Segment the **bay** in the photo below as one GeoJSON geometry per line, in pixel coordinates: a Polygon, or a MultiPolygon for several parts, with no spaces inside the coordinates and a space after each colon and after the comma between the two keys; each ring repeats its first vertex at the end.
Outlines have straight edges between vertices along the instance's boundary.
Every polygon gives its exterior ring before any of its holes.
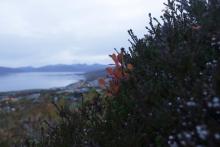
{"type": "Polygon", "coordinates": [[[38,89],[45,89],[61,87],[67,86],[67,85],[78,82],[79,80],[83,80],[84,78],[84,76],[79,72],[26,72],[22,73],[16,73],[4,74],[0,74],[0,92],[15,91],[23,90],[38,89]]]}

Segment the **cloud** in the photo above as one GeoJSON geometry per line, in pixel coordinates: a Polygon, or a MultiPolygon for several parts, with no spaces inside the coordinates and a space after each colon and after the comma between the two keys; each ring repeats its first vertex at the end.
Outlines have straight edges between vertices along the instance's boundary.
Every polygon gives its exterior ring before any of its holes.
{"type": "Polygon", "coordinates": [[[68,0],[18,0],[0,0],[0,65],[5,66],[20,66],[33,65],[37,66],[49,64],[64,63],[70,64],[71,63],[108,63],[109,61],[108,54],[112,53],[114,47],[119,48],[123,46],[127,47],[129,45],[127,40],[129,37],[126,31],[131,28],[141,37],[145,32],[145,25],[147,25],[147,15],[150,11],[154,16],[158,16],[161,13],[163,0],[159,0],[155,3],[150,0],[68,0]]]}

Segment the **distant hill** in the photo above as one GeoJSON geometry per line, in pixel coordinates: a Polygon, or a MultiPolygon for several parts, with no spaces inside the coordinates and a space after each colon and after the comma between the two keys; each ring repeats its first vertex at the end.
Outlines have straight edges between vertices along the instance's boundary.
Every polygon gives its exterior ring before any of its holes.
{"type": "Polygon", "coordinates": [[[17,68],[1,67],[0,68],[0,74],[11,73],[16,72],[20,72],[21,70],[17,68]]]}
{"type": "Polygon", "coordinates": [[[107,67],[106,65],[98,64],[86,65],[88,64],[73,64],[71,65],[59,64],[57,65],[49,65],[36,68],[34,67],[24,67],[16,68],[4,67],[0,67],[0,74],[12,73],[21,72],[89,72],[93,71],[102,70],[107,67]]]}
{"type": "Polygon", "coordinates": [[[106,73],[105,69],[100,69],[98,70],[90,71],[85,73],[84,75],[87,81],[92,81],[97,79],[100,78],[106,77],[106,73]]]}

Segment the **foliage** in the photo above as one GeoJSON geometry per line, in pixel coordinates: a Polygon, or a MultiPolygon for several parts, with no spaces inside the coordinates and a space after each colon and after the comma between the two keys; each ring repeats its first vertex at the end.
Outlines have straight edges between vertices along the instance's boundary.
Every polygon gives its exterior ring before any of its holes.
{"type": "Polygon", "coordinates": [[[17,100],[16,98],[5,99],[5,100],[1,99],[0,104],[0,118],[1,116],[0,125],[0,146],[3,147],[12,146],[16,144],[20,144],[31,138],[35,138],[38,139],[41,133],[40,130],[43,121],[46,120],[49,122],[54,121],[59,118],[55,111],[55,107],[51,104],[51,100],[46,96],[42,94],[38,99],[24,98],[23,97],[17,100]]]}
{"type": "Polygon", "coordinates": [[[220,0],[168,0],[164,13],[159,20],[149,15],[150,20],[145,37],[140,39],[135,36],[132,30],[129,30],[131,47],[126,52],[123,48],[120,53],[111,55],[111,57],[116,65],[107,69],[108,77],[99,81],[104,93],[99,94],[95,92],[94,97],[83,103],[80,108],[73,112],[71,112],[67,109],[60,110],[62,121],[43,136],[44,140],[41,143],[46,146],[92,146],[96,147],[109,146],[169,146],[173,147],[184,146],[219,146],[220,142],[220,63],[220,58],[219,54],[220,50],[220,0]]]}

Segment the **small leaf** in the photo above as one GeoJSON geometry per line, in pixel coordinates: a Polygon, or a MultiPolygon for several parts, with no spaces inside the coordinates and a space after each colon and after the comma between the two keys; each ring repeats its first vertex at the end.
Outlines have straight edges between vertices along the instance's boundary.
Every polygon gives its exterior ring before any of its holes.
{"type": "Polygon", "coordinates": [[[105,80],[106,79],[100,78],[98,81],[99,85],[101,88],[105,88],[106,83],[105,80]]]}
{"type": "Polygon", "coordinates": [[[117,94],[119,90],[120,87],[118,81],[116,80],[112,80],[114,81],[110,81],[110,90],[112,94],[117,94]]]}
{"type": "Polygon", "coordinates": [[[117,94],[119,91],[119,85],[114,85],[112,88],[112,92],[113,94],[117,94]]]}
{"type": "Polygon", "coordinates": [[[122,65],[123,59],[123,55],[121,53],[117,55],[118,62],[119,61],[122,65]]]}
{"type": "Polygon", "coordinates": [[[113,69],[111,67],[107,67],[109,68],[106,68],[106,70],[109,75],[113,75],[113,69]]]}
{"type": "Polygon", "coordinates": [[[114,60],[112,61],[114,61],[116,66],[118,67],[119,66],[119,62],[117,57],[116,54],[113,54],[109,56],[114,60]]]}
{"type": "Polygon", "coordinates": [[[131,71],[132,69],[133,71],[133,67],[134,68],[132,64],[127,64],[127,69],[131,71]]]}
{"type": "Polygon", "coordinates": [[[114,74],[115,78],[120,79],[121,79],[123,75],[122,74],[122,69],[120,68],[116,68],[114,72],[114,74]]]}

